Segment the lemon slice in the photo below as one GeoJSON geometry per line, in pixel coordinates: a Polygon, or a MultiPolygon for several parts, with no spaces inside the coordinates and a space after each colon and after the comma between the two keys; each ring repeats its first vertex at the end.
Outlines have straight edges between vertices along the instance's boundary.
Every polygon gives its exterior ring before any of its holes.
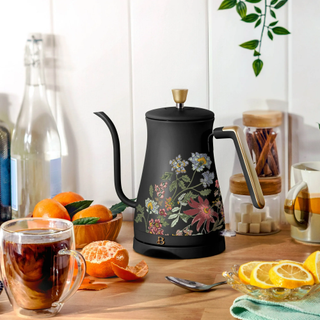
{"type": "Polygon", "coordinates": [[[241,265],[239,268],[238,275],[241,281],[246,284],[250,284],[250,276],[252,271],[256,265],[262,262],[263,261],[252,261],[241,265]]]}
{"type": "Polygon", "coordinates": [[[299,262],[291,260],[281,260],[277,262],[280,263],[286,263],[286,262],[290,263],[294,263],[302,266],[304,264],[301,262],[299,262]]]}
{"type": "Polygon", "coordinates": [[[304,267],[310,272],[311,272],[314,277],[315,283],[319,283],[320,281],[320,251],[315,251],[307,258],[303,264],[304,267]]]}
{"type": "Polygon", "coordinates": [[[285,263],[280,263],[271,268],[269,272],[269,276],[274,286],[282,287],[291,289],[305,285],[313,285],[314,281],[312,274],[308,271],[302,266],[296,263],[284,262],[285,263]]]}
{"type": "Polygon", "coordinates": [[[263,288],[269,288],[274,287],[274,285],[270,279],[269,275],[269,271],[272,267],[277,266],[278,262],[264,262],[257,264],[254,268],[251,273],[250,280],[250,284],[253,285],[263,288]]]}

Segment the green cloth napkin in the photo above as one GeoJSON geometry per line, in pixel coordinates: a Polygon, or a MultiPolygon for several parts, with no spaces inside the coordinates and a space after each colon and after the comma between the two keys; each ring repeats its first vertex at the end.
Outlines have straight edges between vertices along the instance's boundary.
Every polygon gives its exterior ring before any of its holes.
{"type": "Polygon", "coordinates": [[[320,292],[315,294],[304,300],[292,302],[274,302],[258,300],[250,297],[246,295],[236,298],[230,309],[231,315],[238,319],[249,320],[320,320],[320,292]]]}

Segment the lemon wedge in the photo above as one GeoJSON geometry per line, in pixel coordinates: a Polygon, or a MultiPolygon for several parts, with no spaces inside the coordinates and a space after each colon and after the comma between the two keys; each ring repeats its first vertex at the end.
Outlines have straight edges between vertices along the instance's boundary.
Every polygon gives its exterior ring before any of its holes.
{"type": "Polygon", "coordinates": [[[242,282],[246,284],[250,284],[250,276],[252,271],[256,265],[262,262],[263,261],[252,261],[241,265],[239,268],[238,274],[239,278],[242,282]]]}
{"type": "Polygon", "coordinates": [[[319,283],[320,281],[320,251],[315,251],[307,258],[303,264],[303,265],[314,277],[315,283],[319,283]]]}
{"type": "Polygon", "coordinates": [[[296,263],[286,262],[277,264],[270,269],[269,274],[270,279],[274,286],[287,288],[291,289],[305,285],[314,285],[314,280],[312,274],[302,266],[296,263]]]}
{"type": "Polygon", "coordinates": [[[278,265],[278,262],[273,261],[271,262],[263,262],[256,265],[253,269],[251,273],[250,280],[250,284],[258,287],[265,288],[270,288],[275,286],[271,280],[269,276],[269,270],[275,266],[278,265]]]}

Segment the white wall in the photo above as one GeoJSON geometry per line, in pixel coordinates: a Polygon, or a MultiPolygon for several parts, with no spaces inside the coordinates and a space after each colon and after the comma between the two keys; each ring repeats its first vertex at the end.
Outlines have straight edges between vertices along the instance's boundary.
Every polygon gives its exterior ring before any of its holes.
{"type": "MultiPolygon", "coordinates": [[[[92,113],[96,111],[105,111],[115,123],[121,140],[123,190],[129,198],[136,196],[143,164],[146,140],[145,111],[163,106],[173,105],[171,89],[181,87],[190,89],[186,105],[208,108],[216,114],[215,126],[241,124],[242,112],[251,109],[277,109],[284,112],[283,139],[283,194],[288,188],[288,164],[298,161],[319,159],[320,151],[317,143],[320,133],[316,123],[320,122],[318,84],[320,65],[316,56],[320,48],[317,40],[320,32],[316,7],[320,5],[306,6],[300,1],[291,2],[277,12],[279,24],[292,32],[291,36],[276,36],[272,42],[264,35],[262,54],[264,67],[258,78],[254,76],[251,66],[253,59],[252,52],[239,47],[240,43],[260,37],[260,28],[254,29],[252,24],[243,23],[234,9],[221,11],[217,10],[222,0],[14,0],[2,2],[0,13],[1,56],[0,63],[0,117],[13,126],[18,114],[23,94],[24,80],[23,53],[27,33],[40,31],[45,37],[47,62],[46,75],[51,105],[57,120],[63,144],[63,191],[74,191],[95,202],[110,205],[119,201],[114,190],[113,177],[113,148],[110,134],[103,122],[92,113]]],[[[215,159],[226,210],[228,209],[229,177],[240,170],[232,141],[216,140],[215,145],[215,159]]],[[[127,209],[125,219],[132,219],[132,209],[127,209]]]]}

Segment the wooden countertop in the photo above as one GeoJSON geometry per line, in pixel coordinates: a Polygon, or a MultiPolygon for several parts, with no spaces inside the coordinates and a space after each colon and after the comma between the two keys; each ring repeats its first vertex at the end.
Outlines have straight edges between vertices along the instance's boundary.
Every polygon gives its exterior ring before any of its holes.
{"type": "MultiPolygon", "coordinates": [[[[90,320],[103,319],[186,319],[198,320],[217,319],[221,320],[234,319],[230,314],[229,310],[235,298],[242,295],[227,285],[223,285],[208,292],[191,292],[178,287],[165,280],[165,276],[175,276],[209,284],[223,280],[221,273],[229,268],[234,264],[240,264],[253,260],[268,260],[285,259],[303,261],[311,253],[316,250],[320,250],[320,245],[304,245],[293,240],[290,236],[289,226],[283,226],[279,233],[267,236],[248,236],[240,235],[230,238],[226,238],[226,250],[222,254],[206,258],[186,260],[173,260],[159,259],[143,256],[133,251],[132,247],[133,229],[133,223],[125,221],[123,225],[117,240],[129,251],[130,260],[129,264],[134,265],[144,259],[149,266],[149,273],[142,282],[126,282],[118,278],[101,279],[96,282],[103,282],[108,284],[108,288],[100,291],[79,291],[65,304],[57,318],[62,320],[79,319],[86,319],[90,320]]],[[[4,290],[0,297],[0,318],[14,320],[19,318],[13,312],[4,290]]]]}

